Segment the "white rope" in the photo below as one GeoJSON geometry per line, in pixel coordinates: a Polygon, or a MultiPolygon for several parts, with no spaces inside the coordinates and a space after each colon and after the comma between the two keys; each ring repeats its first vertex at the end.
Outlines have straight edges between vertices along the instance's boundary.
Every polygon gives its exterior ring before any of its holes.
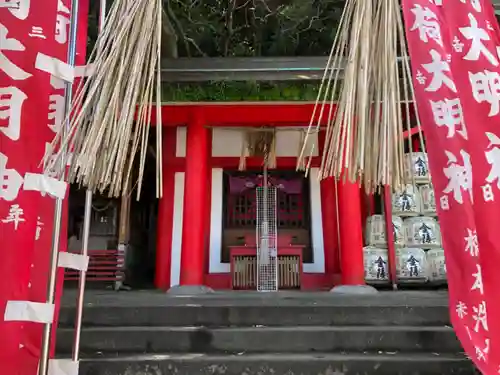
{"type": "MultiPolygon", "coordinates": [[[[68,175],[69,182],[77,182],[93,191],[105,192],[114,197],[127,193],[126,188],[129,184],[130,179],[137,175],[137,194],[140,195],[147,151],[153,102],[156,106],[156,153],[157,197],[161,197],[162,191],[161,179],[162,169],[161,68],[160,64],[162,0],[117,0],[113,4],[91,57],[93,69],[92,74],[80,87],[72,105],[69,134],[64,136],[58,134],[52,144],[53,149],[60,150],[67,146],[74,152],[68,175]]],[[[44,160],[46,171],[60,164],[61,151],[52,158],[44,160]]]]}
{"type": "MultiPolygon", "coordinates": [[[[303,167],[305,149],[310,149],[310,157],[314,150],[308,138],[314,129],[318,130],[322,126],[326,127],[325,142],[322,154],[319,178],[333,177],[362,182],[368,192],[376,191],[382,185],[390,185],[399,191],[405,184],[405,168],[403,130],[410,130],[410,105],[415,102],[411,76],[408,60],[402,16],[398,0],[347,0],[337,34],[330,54],[309,126],[298,159],[298,168],[303,167]],[[339,76],[342,69],[344,76],[339,76]]],[[[417,125],[420,133],[420,123],[417,115],[417,125]]],[[[423,139],[421,134],[420,139],[423,146],[423,139]]],[[[412,145],[409,139],[410,153],[412,145]]],[[[310,168],[310,159],[306,171],[310,168]]]]}

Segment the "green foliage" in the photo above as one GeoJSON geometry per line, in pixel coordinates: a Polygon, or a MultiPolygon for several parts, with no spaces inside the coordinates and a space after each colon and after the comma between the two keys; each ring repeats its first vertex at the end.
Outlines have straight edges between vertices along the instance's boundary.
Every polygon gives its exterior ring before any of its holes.
{"type": "Polygon", "coordinates": [[[316,100],[319,87],[319,82],[266,82],[232,81],[228,82],[220,81],[215,82],[195,83],[164,84],[162,88],[162,102],[218,102],[241,101],[312,101],[316,100]]]}

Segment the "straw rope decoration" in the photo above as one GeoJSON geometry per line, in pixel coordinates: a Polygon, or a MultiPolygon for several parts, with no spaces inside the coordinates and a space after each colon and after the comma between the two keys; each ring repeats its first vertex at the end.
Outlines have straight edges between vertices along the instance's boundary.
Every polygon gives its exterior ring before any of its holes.
{"type": "Polygon", "coordinates": [[[66,150],[72,150],[72,159],[68,174],[68,182],[76,182],[94,191],[107,192],[109,196],[116,197],[127,193],[126,189],[132,177],[137,175],[137,199],[140,195],[148,145],[150,122],[152,115],[152,104],[156,103],[156,195],[161,198],[162,190],[161,80],[160,55],[162,23],[162,0],[115,0],[108,14],[105,24],[90,58],[94,69],[93,74],[86,81],[82,82],[72,104],[72,114],[69,120],[69,130],[62,128],[52,143],[52,150],[56,150],[53,157],[45,157],[45,171],[58,170],[57,166],[66,158],[66,150]]]}
{"type": "Polygon", "coordinates": [[[268,127],[260,128],[246,130],[244,133],[244,140],[243,138],[238,170],[242,171],[246,170],[246,159],[249,157],[263,157],[263,165],[265,164],[268,169],[275,169],[277,164],[276,143],[276,135],[277,131],[276,128],[268,127]]]}
{"type": "MultiPolygon", "coordinates": [[[[320,124],[326,124],[326,134],[320,169],[320,179],[332,176],[337,179],[362,182],[367,192],[374,192],[382,185],[390,185],[395,190],[401,190],[404,184],[406,168],[412,168],[411,163],[405,163],[403,131],[410,129],[410,104],[415,101],[404,30],[399,0],[347,0],[336,37],[330,54],[308,129],[299,155],[297,170],[302,168],[306,150],[310,150],[309,162],[315,146],[309,138],[312,133],[320,131],[320,124]]],[[[416,112],[418,129],[423,151],[424,147],[419,120],[416,112]]],[[[412,145],[409,140],[410,156],[412,152],[412,145]]]]}

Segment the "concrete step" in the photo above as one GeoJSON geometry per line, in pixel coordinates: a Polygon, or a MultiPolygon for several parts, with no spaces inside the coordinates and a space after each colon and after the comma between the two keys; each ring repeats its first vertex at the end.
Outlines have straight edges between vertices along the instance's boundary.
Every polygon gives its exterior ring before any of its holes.
{"type": "Polygon", "coordinates": [[[196,374],[225,375],[362,375],[378,374],[383,375],[442,375],[457,374],[470,375],[475,374],[474,366],[465,358],[461,356],[430,354],[408,354],[404,355],[368,354],[280,354],[270,353],[255,355],[199,355],[195,354],[173,355],[145,355],[141,356],[105,358],[83,360],[80,365],[80,375],[95,375],[99,374],[114,375],[157,375],[161,374],[190,375],[196,374]]]}
{"type": "MultiPolygon", "coordinates": [[[[263,353],[279,351],[288,353],[333,352],[347,351],[358,352],[401,352],[456,353],[463,351],[451,327],[374,326],[370,327],[356,326],[325,327],[303,326],[301,327],[266,327],[232,328],[182,327],[110,327],[84,328],[82,332],[80,350],[83,356],[92,356],[98,353],[136,354],[141,353],[222,353],[263,353]]],[[[71,353],[74,332],[72,328],[58,329],[57,353],[71,353]]]]}
{"type": "MultiPolygon", "coordinates": [[[[383,326],[395,325],[418,326],[441,326],[449,324],[449,312],[447,306],[417,306],[413,305],[389,306],[369,306],[316,304],[264,305],[262,304],[216,305],[191,304],[186,300],[184,305],[149,306],[138,304],[134,306],[112,306],[86,305],[83,317],[83,325],[100,327],[105,326],[111,327],[136,326],[177,326],[234,327],[249,327],[261,325],[268,326],[336,326],[347,325],[352,326],[359,325],[368,326],[372,325],[383,326]]],[[[62,307],[59,320],[61,327],[68,327],[73,325],[76,311],[74,307],[62,307]]]]}

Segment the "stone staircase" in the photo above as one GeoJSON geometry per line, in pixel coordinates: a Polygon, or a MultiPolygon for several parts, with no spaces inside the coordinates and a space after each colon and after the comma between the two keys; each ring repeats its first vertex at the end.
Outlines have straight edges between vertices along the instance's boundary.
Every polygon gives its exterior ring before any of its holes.
{"type": "MultiPolygon", "coordinates": [[[[231,375],[333,375],[376,374],[421,375],[475,374],[474,366],[461,354],[462,350],[449,324],[446,296],[442,294],[414,292],[381,293],[377,296],[335,296],[327,293],[265,294],[248,293],[234,294],[220,294],[198,297],[169,297],[163,294],[149,292],[124,294],[104,294],[87,298],[88,303],[85,309],[80,353],[83,359],[80,368],[80,375],[192,375],[196,374],[231,375]]],[[[73,339],[74,308],[66,305],[61,312],[58,334],[57,351],[61,357],[69,357],[73,339]]]]}

